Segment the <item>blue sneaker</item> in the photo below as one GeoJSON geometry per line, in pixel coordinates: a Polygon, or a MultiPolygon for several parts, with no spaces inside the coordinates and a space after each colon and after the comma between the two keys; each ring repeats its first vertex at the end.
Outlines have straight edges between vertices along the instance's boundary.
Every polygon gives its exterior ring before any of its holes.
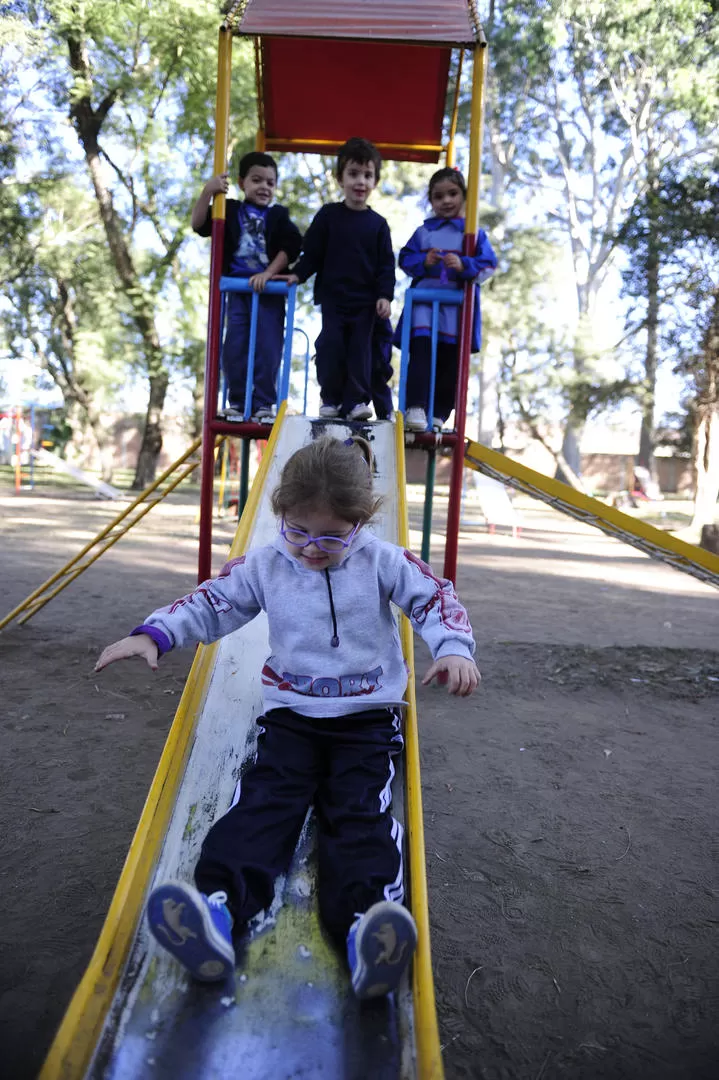
{"type": "Polygon", "coordinates": [[[169,882],[155,888],[150,895],[147,906],[148,923],[156,940],[182,964],[187,968],[195,979],[206,982],[222,981],[234,972],[235,956],[231,935],[232,918],[226,906],[226,892],[216,892],[208,897],[189,884],[169,882]]]}
{"type": "Polygon", "coordinates": [[[395,902],[382,901],[375,904],[356,920],[350,929],[347,939],[347,952],[353,990],[358,998],[364,999],[387,995],[398,987],[401,978],[409,964],[417,942],[417,929],[411,913],[402,905],[395,902]]]}

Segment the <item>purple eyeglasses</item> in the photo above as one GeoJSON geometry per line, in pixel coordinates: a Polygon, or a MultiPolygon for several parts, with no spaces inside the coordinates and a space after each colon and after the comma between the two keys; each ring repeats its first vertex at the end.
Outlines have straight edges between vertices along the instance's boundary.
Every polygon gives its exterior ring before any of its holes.
{"type": "Polygon", "coordinates": [[[283,517],[280,532],[284,539],[294,547],[303,548],[314,542],[318,548],[328,554],[337,553],[349,547],[357,532],[360,527],[360,522],[356,524],[346,539],[335,536],[312,536],[302,529],[288,528],[283,517]]]}

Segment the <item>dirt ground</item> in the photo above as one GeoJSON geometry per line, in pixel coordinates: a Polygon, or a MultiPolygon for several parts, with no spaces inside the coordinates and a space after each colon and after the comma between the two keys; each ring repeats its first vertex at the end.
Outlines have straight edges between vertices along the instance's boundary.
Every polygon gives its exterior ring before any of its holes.
{"type": "MultiPolygon", "coordinates": [[[[719,607],[715,590],[530,501],[521,503],[525,529],[517,541],[469,523],[463,528],[458,585],[480,640],[481,692],[467,701],[449,701],[440,689],[420,691],[420,716],[431,922],[440,1027],[447,1077],[490,1080],[707,1079],[717,1077],[719,992],[716,765],[719,739],[719,607]]],[[[8,1080],[34,1078],[95,943],[189,666],[189,653],[168,656],[156,676],[138,666],[118,666],[98,677],[91,670],[100,648],[193,584],[196,555],[194,508],[185,496],[161,507],[25,627],[15,625],[0,634],[2,787],[0,797],[0,1062],[8,1080]]],[[[0,490],[0,580],[3,613],[21,600],[108,520],[115,508],[75,495],[21,494],[0,490]]],[[[233,528],[224,521],[216,529],[216,566],[220,564],[233,528]]],[[[441,568],[441,504],[438,508],[435,562],[441,568]]]]}

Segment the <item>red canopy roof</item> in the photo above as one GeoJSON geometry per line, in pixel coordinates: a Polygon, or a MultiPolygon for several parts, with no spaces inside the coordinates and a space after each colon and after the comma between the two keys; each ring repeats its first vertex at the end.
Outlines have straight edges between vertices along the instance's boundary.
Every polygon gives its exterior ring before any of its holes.
{"type": "Polygon", "coordinates": [[[358,135],[369,139],[379,146],[385,158],[437,163],[442,147],[442,131],[451,48],[475,46],[481,34],[474,0],[249,0],[232,31],[260,39],[260,121],[267,150],[333,153],[349,136],[358,135]]]}

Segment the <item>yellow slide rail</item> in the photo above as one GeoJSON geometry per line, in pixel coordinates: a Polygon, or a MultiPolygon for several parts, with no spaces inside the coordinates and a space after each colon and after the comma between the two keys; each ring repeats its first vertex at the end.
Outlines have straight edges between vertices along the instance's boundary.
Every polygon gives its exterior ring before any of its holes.
{"type": "Polygon", "coordinates": [[[635,547],[644,553],[719,589],[719,556],[681,540],[668,531],[662,530],[582,493],[559,481],[537,472],[481,444],[469,441],[465,450],[465,465],[503,483],[510,483],[516,488],[575,518],[635,547]]]}
{"type": "MultiPolygon", "coordinates": [[[[406,821],[410,863],[410,906],[417,926],[418,941],[413,964],[413,1000],[418,1080],[443,1080],[444,1074],[439,1039],[431,955],[420,765],[419,744],[415,684],[413,636],[410,621],[402,615],[400,631],[403,650],[409,673],[406,695],[408,703],[405,716],[405,761],[407,798],[406,821]]],[[[396,418],[396,468],[398,531],[398,544],[409,548],[409,534],[406,489],[404,418],[399,412],[396,418]]]]}
{"type": "MultiPolygon", "coordinates": [[[[37,1080],[82,1080],[97,1046],[126,962],[143,910],[148,887],[152,880],[192,746],[195,729],[202,710],[215,661],[216,643],[198,648],[173,722],[103,927],[90,963],[71,1001],[37,1080]]],[[[284,402],[280,409],[228,558],[244,553],[252,531],[261,495],[274,453],[286,407],[284,402]]]]}
{"type": "Polygon", "coordinates": [[[49,578],[0,621],[0,631],[16,618],[21,625],[27,621],[98,559],[160,502],[184,481],[199,466],[199,459],[185,463],[201,446],[202,438],[198,437],[179,458],[117,515],[71,559],[59,570],[49,578]],[[150,499],[151,495],[159,491],[157,497],[150,499]]]}

